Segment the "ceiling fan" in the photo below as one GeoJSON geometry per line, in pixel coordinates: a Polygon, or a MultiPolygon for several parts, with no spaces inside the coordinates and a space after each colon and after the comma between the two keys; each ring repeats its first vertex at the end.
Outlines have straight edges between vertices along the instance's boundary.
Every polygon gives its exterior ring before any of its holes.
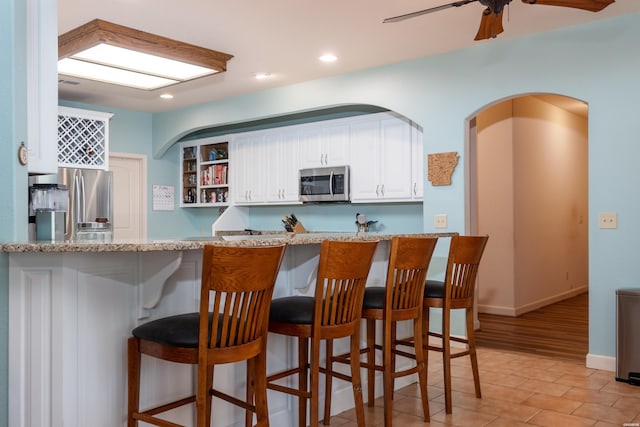
{"type": "MultiPolygon", "coordinates": [[[[453,7],[460,7],[470,3],[477,2],[487,7],[482,14],[480,25],[474,40],[481,40],[490,38],[494,38],[499,34],[503,32],[502,19],[504,6],[508,5],[513,0],[460,0],[450,3],[422,10],[385,19],[382,23],[390,23],[397,22],[453,7]]],[[[595,12],[600,11],[616,1],[614,0],[522,0],[523,3],[575,8],[595,12]]]]}

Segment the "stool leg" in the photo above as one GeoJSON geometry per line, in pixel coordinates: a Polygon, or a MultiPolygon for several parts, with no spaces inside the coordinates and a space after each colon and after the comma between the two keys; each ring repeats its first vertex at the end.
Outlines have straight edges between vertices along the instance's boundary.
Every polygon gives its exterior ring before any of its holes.
{"type": "Polygon", "coordinates": [[[333,353],[333,340],[329,339],[326,342],[326,351],[325,362],[326,366],[325,381],[325,402],[323,422],[324,425],[329,425],[331,405],[332,389],[332,373],[333,365],[332,361],[333,353]]]}
{"type": "Polygon", "coordinates": [[[430,319],[429,317],[430,313],[429,309],[426,305],[423,309],[422,318],[422,340],[424,360],[425,365],[428,370],[429,362],[428,363],[429,356],[429,323],[430,319]]]}
{"type": "Polygon", "coordinates": [[[367,339],[367,363],[370,367],[367,369],[368,395],[368,406],[373,408],[375,399],[375,371],[374,367],[375,363],[375,346],[376,324],[374,319],[367,319],[366,323],[367,339]]]}
{"type": "Polygon", "coordinates": [[[267,398],[266,366],[266,348],[265,351],[261,352],[256,358],[251,361],[252,369],[252,376],[255,383],[254,392],[254,396],[257,424],[259,426],[269,426],[269,420],[267,398]]]}
{"type": "Polygon", "coordinates": [[[357,425],[360,426],[365,426],[364,406],[361,387],[360,366],[360,342],[359,325],[355,330],[354,334],[350,338],[350,362],[352,382],[354,397],[356,415],[357,425]]]}
{"type": "MultiPolygon", "coordinates": [[[[255,380],[256,382],[256,358],[251,358],[246,361],[246,390],[245,401],[249,404],[255,404],[256,414],[257,412],[258,405],[255,387],[256,388],[255,380]]],[[[253,412],[246,410],[245,413],[245,427],[251,427],[253,424],[253,412]]]]}
{"type": "Polygon", "coordinates": [[[391,344],[392,342],[392,336],[391,329],[395,328],[395,322],[385,322],[384,326],[382,350],[383,352],[383,390],[384,412],[384,423],[385,427],[392,427],[392,412],[394,380],[393,375],[395,368],[392,361],[393,357],[391,344]]]}
{"type": "Polygon", "coordinates": [[[467,330],[467,335],[468,341],[469,351],[474,379],[475,392],[477,398],[481,398],[480,382],[475,342],[475,335],[474,326],[473,311],[471,307],[466,310],[467,330]]]}
{"type": "Polygon", "coordinates": [[[212,398],[208,391],[211,390],[213,382],[213,375],[214,369],[213,365],[209,366],[203,366],[197,365],[198,373],[198,380],[196,398],[196,425],[199,427],[209,427],[211,418],[211,404],[212,398]]]}
{"type": "MultiPolygon", "coordinates": [[[[427,382],[427,377],[428,375],[426,362],[424,359],[424,351],[420,351],[416,350],[415,352],[418,371],[418,377],[424,417],[425,422],[430,422],[430,413],[428,401],[427,382]]],[[[422,324],[422,320],[414,322],[415,349],[421,349],[424,345],[422,341],[423,337],[422,324]]]]}
{"type": "MultiPolygon", "coordinates": [[[[390,331],[391,335],[391,339],[390,343],[392,351],[393,349],[394,349],[393,345],[397,340],[397,322],[392,322],[392,325],[390,331]]],[[[392,352],[391,355],[391,368],[390,372],[396,373],[396,357],[394,353],[392,352]]],[[[392,401],[393,400],[395,391],[392,386],[391,397],[392,401]]]]}
{"type": "Polygon", "coordinates": [[[138,349],[138,342],[137,338],[130,337],[127,344],[128,350],[128,414],[127,427],[136,427],[137,421],[133,418],[133,414],[139,411],[140,374],[141,355],[138,349]]]}
{"type": "Polygon", "coordinates": [[[309,389],[311,394],[309,412],[309,427],[317,427],[319,423],[319,386],[320,340],[318,337],[314,337],[311,344],[310,367],[310,384],[309,389]]]}
{"type": "Polygon", "coordinates": [[[445,390],[445,411],[448,415],[452,413],[452,402],[451,379],[451,358],[450,335],[450,309],[442,308],[442,337],[443,359],[444,382],[445,390]]]}
{"type": "MultiPolygon", "coordinates": [[[[306,392],[308,389],[308,383],[307,379],[308,375],[308,352],[309,338],[299,338],[298,343],[298,356],[299,372],[298,385],[299,389],[306,392]]],[[[304,397],[299,397],[299,410],[298,408],[299,427],[305,427],[307,418],[307,399],[304,397]]]]}

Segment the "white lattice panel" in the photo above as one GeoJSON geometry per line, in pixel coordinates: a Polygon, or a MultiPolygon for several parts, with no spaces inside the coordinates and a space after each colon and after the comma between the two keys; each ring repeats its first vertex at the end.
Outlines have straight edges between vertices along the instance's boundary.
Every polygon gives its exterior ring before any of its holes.
{"type": "Polygon", "coordinates": [[[110,114],[91,112],[68,108],[60,107],[58,118],[58,166],[63,167],[78,167],[98,169],[108,169],[108,129],[110,114]]]}

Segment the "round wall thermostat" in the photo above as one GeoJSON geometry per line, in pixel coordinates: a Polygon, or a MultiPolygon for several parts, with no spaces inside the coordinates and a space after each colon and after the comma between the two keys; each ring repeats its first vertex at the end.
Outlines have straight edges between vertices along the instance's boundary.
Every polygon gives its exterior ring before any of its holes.
{"type": "Polygon", "coordinates": [[[28,152],[27,148],[24,144],[22,142],[18,150],[18,158],[21,165],[26,165],[28,161],[28,152]]]}

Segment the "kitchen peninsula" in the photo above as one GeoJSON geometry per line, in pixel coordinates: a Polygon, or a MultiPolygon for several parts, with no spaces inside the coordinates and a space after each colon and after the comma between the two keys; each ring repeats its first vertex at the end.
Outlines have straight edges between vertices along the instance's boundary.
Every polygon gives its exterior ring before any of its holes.
{"type": "MultiPolygon", "coordinates": [[[[290,295],[312,295],[320,242],[325,239],[380,240],[368,281],[368,286],[384,286],[389,243],[393,235],[369,233],[309,233],[230,236],[191,240],[99,243],[13,243],[0,245],[0,249],[9,255],[10,296],[9,333],[9,425],[19,427],[35,425],[44,427],[123,426],[126,420],[126,341],[132,329],[142,323],[169,315],[196,311],[198,306],[202,249],[205,244],[226,245],[267,245],[287,242],[288,246],[276,284],[274,298],[290,295]]],[[[141,405],[191,394],[195,378],[191,367],[155,360],[143,363],[141,405]]],[[[269,409],[272,426],[292,426],[296,423],[295,404],[288,395],[269,393],[269,409]]],[[[291,365],[296,353],[294,346],[285,337],[269,336],[268,370],[277,370],[291,365]]],[[[240,393],[244,388],[244,365],[228,365],[216,370],[215,385],[231,393],[240,393]]],[[[244,413],[214,400],[216,426],[238,425],[244,418],[244,413]]],[[[334,413],[342,412],[353,404],[348,384],[337,382],[334,387],[334,413]]],[[[188,424],[192,422],[191,408],[182,408],[171,413],[172,420],[188,424]]],[[[449,237],[453,233],[436,233],[423,236],[449,237]]],[[[338,341],[336,351],[345,350],[338,341]]]]}

